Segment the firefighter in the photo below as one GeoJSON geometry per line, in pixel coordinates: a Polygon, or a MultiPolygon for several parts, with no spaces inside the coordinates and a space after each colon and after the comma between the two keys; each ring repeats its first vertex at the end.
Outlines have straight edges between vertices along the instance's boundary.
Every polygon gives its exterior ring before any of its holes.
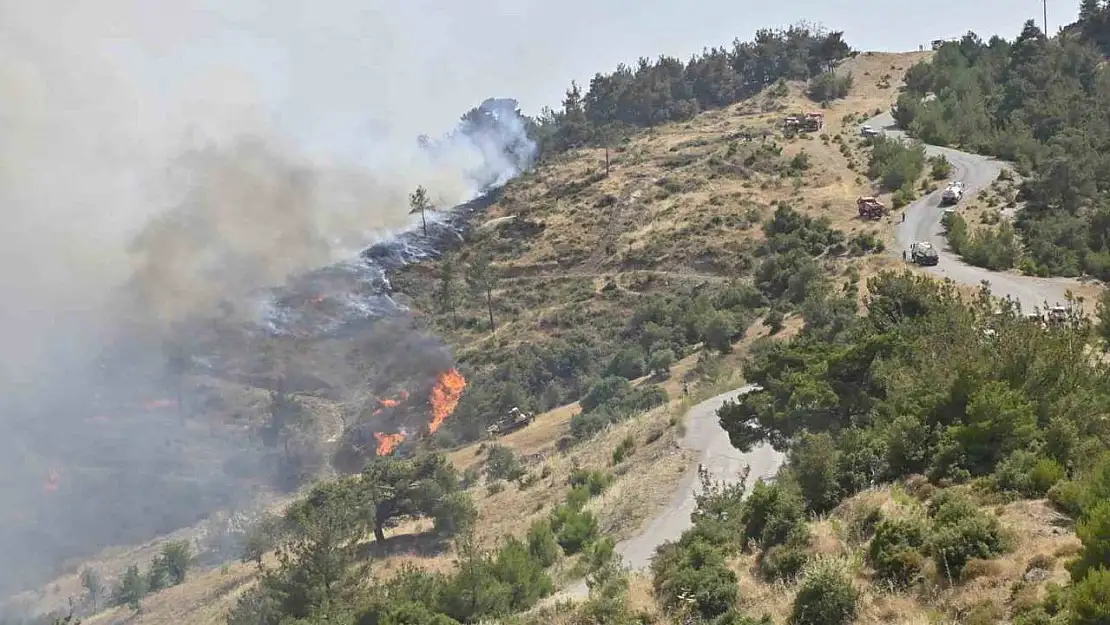
{"type": "Polygon", "coordinates": [[[901,217],[901,221],[904,223],[906,218],[906,214],[907,213],[903,212],[901,217]]]}
{"type": "Polygon", "coordinates": [[[904,262],[907,261],[907,253],[904,249],[902,252],[902,257],[904,262]]]}

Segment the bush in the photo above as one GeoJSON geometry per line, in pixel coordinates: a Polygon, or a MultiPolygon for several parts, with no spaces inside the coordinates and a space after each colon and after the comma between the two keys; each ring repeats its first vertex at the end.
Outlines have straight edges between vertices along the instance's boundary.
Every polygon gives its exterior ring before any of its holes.
{"type": "Polygon", "coordinates": [[[566,555],[571,555],[581,552],[597,539],[599,532],[597,518],[588,511],[584,510],[569,502],[558,507],[553,511],[550,522],[552,530],[555,532],[557,541],[566,555]]]}
{"type": "Polygon", "coordinates": [[[786,544],[792,540],[798,541],[798,536],[807,533],[804,502],[796,487],[779,482],[768,484],[761,481],[756,483],[744,504],[741,516],[746,540],[753,541],[762,549],[767,549],[773,546],[786,544]]]}
{"type": "Polygon", "coordinates": [[[524,475],[525,471],[518,456],[511,448],[498,444],[494,444],[489,447],[485,464],[485,471],[487,478],[492,481],[503,479],[511,481],[515,481],[524,475]]]}
{"type": "Polygon", "coordinates": [[[667,376],[670,372],[670,368],[673,364],[675,357],[674,351],[668,348],[664,348],[652,352],[648,361],[648,368],[651,374],[662,376],[667,376]]]}
{"type": "Polygon", "coordinates": [[[827,433],[811,434],[804,431],[792,445],[789,460],[791,469],[799,485],[808,513],[824,513],[831,509],[841,501],[842,493],[839,483],[839,453],[831,435],[827,433]]]}
{"type": "Polygon", "coordinates": [[[622,440],[613,451],[611,460],[613,465],[617,465],[621,463],[630,456],[631,456],[635,449],[635,441],[631,435],[628,435],[622,440]]]}
{"type": "Polygon", "coordinates": [[[616,376],[628,379],[633,379],[638,378],[644,375],[646,369],[642,350],[637,346],[632,346],[623,349],[616,353],[610,362],[606,370],[606,376],[616,376]]]}
{"type": "Polygon", "coordinates": [[[893,192],[891,199],[892,207],[896,209],[902,208],[912,203],[915,199],[915,195],[912,189],[900,188],[893,192]]]}
{"type": "Polygon", "coordinates": [[[906,146],[900,140],[890,137],[880,136],[871,138],[872,150],[869,161],[867,174],[870,178],[879,180],[880,185],[884,190],[893,191],[905,188],[911,188],[922,174],[926,160],[924,146],[918,142],[906,146]]]}
{"type": "Polygon", "coordinates": [[[591,411],[606,403],[623,397],[630,393],[632,388],[627,379],[615,376],[609,376],[591,386],[584,397],[579,402],[583,412],[591,411]]]}
{"type": "Polygon", "coordinates": [[[948,491],[941,491],[929,505],[930,514],[934,522],[934,531],[930,546],[938,572],[948,577],[951,582],[960,579],[964,568],[970,559],[990,559],[1005,553],[1010,545],[997,518],[987,515],[965,496],[948,491]]]}
{"type": "Polygon", "coordinates": [[[928,528],[922,520],[914,518],[894,518],[881,520],[878,524],[868,549],[868,561],[875,570],[877,576],[895,588],[903,589],[909,587],[918,579],[925,562],[923,551],[928,541],[928,528]]]}
{"type": "Polygon", "coordinates": [[[550,519],[539,519],[530,526],[527,536],[527,544],[530,555],[545,568],[551,566],[557,561],[560,551],[560,546],[552,529],[550,519]]]}
{"type": "Polygon", "coordinates": [[[816,564],[807,572],[801,586],[796,595],[789,621],[790,625],[846,625],[854,621],[858,610],[859,593],[852,584],[850,577],[842,566],[831,561],[824,561],[816,564]]]}
{"type": "Polygon", "coordinates": [[[1059,509],[1063,512],[1074,517],[1081,514],[1086,496],[1085,488],[1081,482],[1066,480],[1057,482],[1047,493],[1048,499],[1059,509]]]}
{"type": "Polygon", "coordinates": [[[588,492],[591,497],[599,495],[612,484],[615,479],[613,475],[603,471],[597,470],[590,470],[579,468],[574,468],[568,478],[569,484],[574,488],[584,487],[588,492]]]}
{"type": "Polygon", "coordinates": [[[682,596],[692,597],[693,609],[705,619],[711,619],[727,612],[738,599],[738,578],[726,565],[723,555],[716,547],[700,540],[694,540],[684,544],[668,542],[660,545],[651,564],[655,594],[666,608],[673,610],[681,607],[684,602],[682,596]]]}
{"type": "Polygon", "coordinates": [[[1110,501],[1101,501],[1086,512],[1077,524],[1076,532],[1083,545],[1083,550],[1078,558],[1069,568],[1073,579],[1080,579],[1090,571],[1096,568],[1110,565],[1110,501]]]}
{"type": "Polygon", "coordinates": [[[1035,453],[1024,450],[1019,450],[1012,453],[996,466],[994,477],[999,490],[1013,492],[1028,498],[1036,498],[1043,497],[1049,489],[1065,476],[1064,467],[1054,460],[1038,457],[1035,453]]]}
{"type": "Polygon", "coordinates": [[[930,167],[930,175],[935,180],[940,180],[948,178],[952,171],[952,167],[946,158],[942,154],[934,157],[929,158],[930,167]]]}
{"type": "Polygon", "coordinates": [[[842,76],[838,75],[834,72],[830,71],[818,75],[811,79],[807,86],[807,94],[810,99],[816,102],[825,102],[843,98],[847,96],[855,80],[850,72],[842,76]]]}
{"type": "Polygon", "coordinates": [[[774,545],[761,553],[758,562],[761,575],[769,581],[782,580],[791,581],[799,575],[809,561],[809,555],[804,544],[788,544],[784,545],[774,545]]]}
{"type": "Polygon", "coordinates": [[[1070,625],[1104,625],[1110,621],[1110,569],[1100,568],[1090,572],[1082,579],[1075,583],[1072,589],[1070,599],[1070,625]]]}

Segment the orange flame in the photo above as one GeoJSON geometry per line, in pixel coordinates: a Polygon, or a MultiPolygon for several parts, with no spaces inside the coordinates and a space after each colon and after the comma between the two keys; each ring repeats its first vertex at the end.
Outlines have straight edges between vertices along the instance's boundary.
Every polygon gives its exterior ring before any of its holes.
{"type": "Polygon", "coordinates": [[[167,399],[150,400],[142,405],[144,409],[149,410],[172,407],[177,403],[173,400],[167,399]]]}
{"type": "Polygon", "coordinates": [[[400,401],[395,399],[379,399],[381,405],[386,408],[393,408],[400,404],[400,401]]]}
{"type": "Polygon", "coordinates": [[[432,408],[432,420],[428,425],[429,432],[434,434],[454,411],[458,404],[466,384],[465,378],[455,369],[451,369],[441,374],[431,392],[430,401],[432,408]]]}
{"type": "Polygon", "coordinates": [[[378,442],[376,452],[378,456],[383,456],[391,454],[405,439],[406,435],[402,432],[391,434],[385,434],[381,432],[375,432],[374,435],[378,442]]]}
{"type": "Polygon", "coordinates": [[[314,304],[318,304],[322,303],[327,300],[327,296],[325,295],[319,295],[314,298],[310,301],[314,304]]]}

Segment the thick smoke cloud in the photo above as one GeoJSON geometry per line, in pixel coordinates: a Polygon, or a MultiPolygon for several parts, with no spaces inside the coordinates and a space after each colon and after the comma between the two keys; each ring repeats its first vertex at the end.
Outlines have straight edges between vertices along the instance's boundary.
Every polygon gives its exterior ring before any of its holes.
{"type": "MultiPolygon", "coordinates": [[[[137,542],[195,521],[208,510],[243,503],[250,483],[270,467],[243,425],[204,420],[212,396],[184,398],[191,408],[175,407],[178,388],[167,364],[171,342],[195,364],[211,361],[204,351],[222,339],[195,332],[199,318],[233,318],[239,328],[262,322],[258,290],[310,269],[355,256],[362,247],[411,225],[406,196],[420,183],[439,206],[449,206],[508,179],[530,164],[535,155],[513,101],[489,100],[452,133],[423,145],[397,131],[414,125],[412,116],[384,132],[362,134],[332,152],[303,142],[305,128],[289,128],[271,107],[281,69],[266,75],[224,63],[219,52],[185,59],[184,52],[223,20],[254,19],[264,7],[251,2],[232,3],[222,15],[202,0],[158,6],[136,0],[28,3],[0,0],[0,212],[5,238],[0,253],[0,429],[0,594],[38,583],[65,562],[104,546],[137,542]]],[[[221,343],[224,356],[238,347],[249,354],[258,343],[221,343]]],[[[243,405],[257,410],[258,398],[247,394],[243,405]]],[[[273,53],[260,37],[257,51],[273,53]]]]}

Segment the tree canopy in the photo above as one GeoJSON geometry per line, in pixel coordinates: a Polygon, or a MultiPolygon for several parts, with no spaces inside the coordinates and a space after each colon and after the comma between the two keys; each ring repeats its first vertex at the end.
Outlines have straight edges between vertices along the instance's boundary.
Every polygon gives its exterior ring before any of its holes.
{"type": "Polygon", "coordinates": [[[1086,272],[1101,278],[1110,277],[1110,241],[1105,233],[1110,222],[1110,100],[1110,74],[1102,63],[1107,41],[1108,8],[1097,1],[1084,2],[1077,25],[1050,39],[1030,20],[1013,42],[995,36],[984,42],[975,32],[942,46],[931,61],[912,66],[906,74],[906,91],[898,98],[897,124],[928,143],[955,146],[1015,162],[1024,179],[1016,199],[1026,202],[1014,224],[1024,243],[1024,257],[1018,262],[1021,270],[1038,275],[1075,275],[1086,272]]]}

